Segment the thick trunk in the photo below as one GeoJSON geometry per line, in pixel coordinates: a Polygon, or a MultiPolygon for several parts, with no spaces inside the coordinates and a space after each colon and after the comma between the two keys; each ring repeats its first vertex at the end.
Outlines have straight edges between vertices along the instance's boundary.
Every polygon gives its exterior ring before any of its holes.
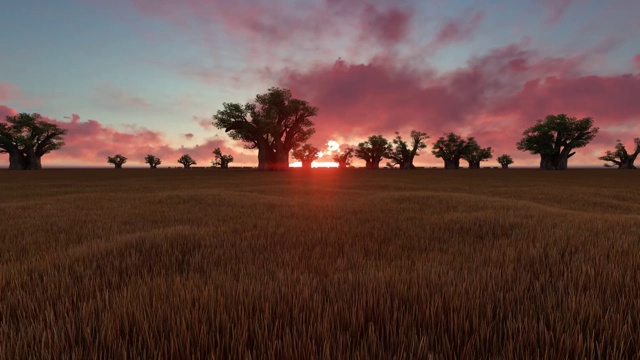
{"type": "Polygon", "coordinates": [[[228,169],[228,163],[224,162],[221,162],[221,169],[228,169]]]}
{"type": "Polygon", "coordinates": [[[480,162],[469,162],[469,169],[480,169],[480,162]]]}
{"type": "Polygon", "coordinates": [[[376,161],[372,160],[373,161],[368,161],[366,164],[366,168],[369,169],[379,169],[379,165],[380,161],[376,161]]]}
{"type": "Polygon", "coordinates": [[[339,163],[338,166],[339,169],[345,169],[347,168],[347,164],[345,163],[339,163]]]}
{"type": "Polygon", "coordinates": [[[302,162],[302,166],[300,166],[304,169],[311,169],[312,167],[312,162],[302,162]]]}
{"type": "Polygon", "coordinates": [[[115,168],[117,169],[121,169],[122,168],[122,164],[114,164],[115,168]]]}
{"type": "Polygon", "coordinates": [[[26,159],[22,153],[22,152],[16,149],[14,150],[10,150],[9,153],[9,170],[25,170],[27,167],[26,159]]]}
{"type": "Polygon", "coordinates": [[[619,166],[619,169],[636,169],[634,162],[635,158],[628,158],[622,161],[621,162],[619,166]]]}
{"type": "Polygon", "coordinates": [[[459,160],[453,159],[445,159],[444,161],[445,169],[459,169],[459,160]]]}
{"type": "Polygon", "coordinates": [[[510,165],[506,164],[502,164],[502,169],[508,169],[509,167],[508,166],[510,165]]]}
{"type": "Polygon", "coordinates": [[[569,156],[564,155],[560,154],[553,155],[541,155],[540,169],[549,170],[567,170],[568,160],[569,156]]]}
{"type": "Polygon", "coordinates": [[[410,170],[415,168],[412,163],[407,161],[408,162],[404,162],[400,168],[403,170],[410,170]]]}

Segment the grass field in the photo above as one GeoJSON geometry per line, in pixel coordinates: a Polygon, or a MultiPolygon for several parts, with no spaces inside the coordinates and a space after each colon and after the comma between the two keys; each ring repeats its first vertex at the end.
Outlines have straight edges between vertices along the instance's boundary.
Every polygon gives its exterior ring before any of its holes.
{"type": "Polygon", "coordinates": [[[547,172],[534,170],[416,171],[325,170],[278,172],[258,172],[249,170],[107,169],[103,170],[45,170],[37,172],[0,172],[0,358],[252,358],[256,359],[417,358],[576,358],[605,359],[640,358],[640,171],[586,170],[547,172]]]}

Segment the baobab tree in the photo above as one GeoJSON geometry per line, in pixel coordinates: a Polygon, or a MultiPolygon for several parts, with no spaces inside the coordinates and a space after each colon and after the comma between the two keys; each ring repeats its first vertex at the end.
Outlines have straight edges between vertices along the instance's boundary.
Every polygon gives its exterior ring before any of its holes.
{"type": "Polygon", "coordinates": [[[306,101],[294,98],[290,90],[273,87],[265,94],[257,95],[254,103],[247,103],[243,105],[236,103],[223,103],[224,109],[219,111],[213,117],[215,126],[226,131],[232,139],[244,141],[248,149],[258,149],[258,168],[262,170],[279,170],[288,169],[290,153],[292,149],[304,143],[315,133],[314,122],[310,119],[318,114],[318,108],[312,106],[306,101]]]}
{"type": "Polygon", "coordinates": [[[292,156],[295,160],[300,161],[303,169],[311,169],[313,161],[317,159],[320,153],[319,149],[309,144],[304,144],[304,145],[297,147],[293,149],[292,156]]]}
{"type": "Polygon", "coordinates": [[[447,133],[436,141],[433,145],[432,153],[435,157],[443,159],[444,163],[445,169],[459,169],[460,165],[460,159],[471,151],[477,144],[473,137],[469,137],[468,139],[464,139],[460,136],[453,133],[447,133]]]}
{"type": "Polygon", "coordinates": [[[620,169],[636,169],[634,163],[636,159],[640,153],[640,138],[635,138],[634,140],[635,150],[631,153],[628,152],[623,144],[618,139],[614,151],[606,151],[605,156],[599,157],[599,159],[610,163],[612,164],[605,163],[605,167],[614,167],[616,166],[620,169]]]}
{"type": "Polygon", "coordinates": [[[212,164],[214,167],[218,167],[222,169],[228,169],[229,164],[234,161],[234,159],[232,155],[224,155],[221,150],[220,148],[215,148],[213,152],[215,156],[214,161],[213,159],[212,164]]]}
{"type": "Polygon", "coordinates": [[[387,156],[391,161],[387,166],[394,167],[398,165],[400,169],[406,170],[415,169],[413,162],[415,157],[419,156],[418,151],[427,147],[426,140],[430,138],[426,133],[415,130],[411,131],[411,137],[408,142],[402,139],[398,132],[396,132],[396,138],[391,142],[396,146],[393,150],[389,152],[387,156]]]}
{"type": "Polygon", "coordinates": [[[196,165],[196,161],[188,154],[183,154],[177,161],[177,162],[183,165],[185,169],[187,169],[191,167],[192,165],[196,165]]]}
{"type": "Polygon", "coordinates": [[[469,141],[469,148],[467,152],[462,155],[462,159],[466,160],[469,164],[469,169],[480,169],[480,163],[489,159],[492,158],[492,147],[481,148],[475,140],[472,141],[469,141]]]}
{"type": "Polygon", "coordinates": [[[36,113],[31,114],[26,113],[22,113],[12,116],[6,116],[5,122],[0,122],[0,153],[9,153],[9,170],[37,170],[42,169],[41,160],[44,155],[59,149],[64,145],[63,136],[67,133],[66,129],[61,128],[57,125],[49,122],[42,119],[41,115],[36,113]]]}
{"type": "Polygon", "coordinates": [[[156,169],[158,165],[162,164],[161,163],[161,160],[153,155],[148,155],[143,159],[145,159],[145,163],[149,164],[150,168],[152,169],[156,169]]]}
{"type": "Polygon", "coordinates": [[[513,164],[514,162],[510,155],[506,154],[503,154],[497,158],[497,162],[501,165],[503,169],[508,169],[509,165],[513,164]]]}
{"type": "Polygon", "coordinates": [[[367,141],[359,143],[355,151],[355,157],[359,158],[365,161],[367,169],[379,169],[379,164],[383,157],[387,157],[392,149],[391,143],[381,135],[371,135],[367,141]]]}
{"type": "Polygon", "coordinates": [[[524,137],[517,143],[518,150],[530,152],[541,156],[540,168],[547,170],[563,170],[567,169],[569,158],[575,155],[574,149],[585,147],[590,141],[594,139],[600,128],[593,127],[593,118],[587,117],[579,120],[575,117],[570,117],[565,114],[559,114],[557,115],[549,115],[543,120],[537,120],[536,124],[523,132],[524,137]]]}
{"type": "Polygon", "coordinates": [[[352,148],[348,148],[343,151],[344,152],[334,154],[332,158],[334,162],[338,163],[338,168],[343,169],[344,169],[351,166],[352,161],[354,154],[354,149],[352,148]]]}
{"type": "Polygon", "coordinates": [[[107,157],[107,162],[112,164],[114,165],[116,169],[121,169],[123,164],[127,162],[127,158],[119,154],[117,154],[112,157],[107,157]]]}

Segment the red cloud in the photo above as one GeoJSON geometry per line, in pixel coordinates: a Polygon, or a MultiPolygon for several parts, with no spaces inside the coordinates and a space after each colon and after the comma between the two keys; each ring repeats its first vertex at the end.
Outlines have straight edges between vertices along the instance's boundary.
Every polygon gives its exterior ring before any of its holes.
{"type": "Polygon", "coordinates": [[[191,140],[194,136],[194,134],[192,133],[186,133],[188,134],[184,134],[184,136],[187,140],[191,140]]]}
{"type": "Polygon", "coordinates": [[[2,121],[8,116],[13,116],[17,114],[17,112],[16,110],[3,105],[0,105],[0,121],[2,121]]]}
{"type": "Polygon", "coordinates": [[[397,8],[391,8],[386,10],[382,10],[376,7],[370,5],[365,8],[363,37],[369,37],[372,35],[379,42],[385,44],[391,44],[399,42],[403,40],[407,37],[412,14],[408,11],[404,11],[397,8]]]}
{"type": "MultiPolygon", "coordinates": [[[[613,145],[613,139],[627,132],[633,132],[640,137],[640,104],[634,95],[640,93],[640,75],[581,76],[582,63],[587,60],[585,56],[565,58],[544,58],[518,44],[492,50],[486,55],[472,59],[465,67],[448,73],[436,74],[432,71],[420,72],[411,71],[390,62],[381,62],[366,64],[349,64],[344,61],[339,61],[330,66],[318,67],[308,72],[288,72],[283,74],[281,84],[292,89],[295,96],[306,99],[320,108],[316,123],[317,133],[313,139],[313,143],[323,143],[331,139],[354,144],[372,134],[384,134],[391,137],[394,131],[408,132],[412,128],[428,132],[434,139],[447,131],[455,131],[465,135],[475,136],[483,146],[492,146],[497,153],[511,153],[521,165],[535,165],[539,160],[534,156],[520,153],[514,148],[524,129],[546,115],[564,112],[576,117],[592,116],[602,131],[592,146],[578,151],[574,164],[598,164],[597,155],[613,145]]],[[[430,154],[420,158],[420,162],[439,164],[430,154]]]]}
{"type": "MultiPolygon", "coordinates": [[[[197,161],[199,166],[209,166],[213,156],[212,151],[218,146],[226,153],[233,154],[237,164],[251,165],[257,161],[253,154],[238,153],[238,151],[227,146],[224,140],[216,138],[210,138],[204,144],[200,144],[190,147],[172,147],[162,133],[132,126],[130,131],[126,132],[104,125],[95,120],[81,121],[77,113],[69,117],[64,117],[69,121],[62,121],[54,119],[44,118],[68,130],[65,140],[65,146],[61,149],[45,156],[43,160],[44,165],[60,165],[65,166],[74,165],[109,166],[106,162],[107,157],[118,153],[127,157],[131,166],[144,165],[144,157],[148,154],[152,154],[162,159],[162,166],[179,166],[177,159],[183,154],[188,153],[197,161]]],[[[0,105],[0,115],[12,115],[16,114],[15,110],[0,105]]],[[[0,159],[0,164],[7,164],[8,159],[4,155],[0,159]]]]}

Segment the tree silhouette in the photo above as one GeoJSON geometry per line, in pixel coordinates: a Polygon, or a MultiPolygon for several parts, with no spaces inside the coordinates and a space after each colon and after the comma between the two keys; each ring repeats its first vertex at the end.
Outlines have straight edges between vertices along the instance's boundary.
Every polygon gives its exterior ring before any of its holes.
{"type": "Polygon", "coordinates": [[[309,144],[304,144],[293,149],[292,156],[294,159],[300,161],[303,169],[311,169],[312,162],[317,159],[320,152],[319,149],[309,144]]]}
{"type": "Polygon", "coordinates": [[[108,157],[108,163],[110,163],[114,165],[116,169],[120,169],[125,162],[126,164],[127,158],[119,154],[116,154],[116,155],[112,157],[108,157]]]}
{"type": "Polygon", "coordinates": [[[354,157],[354,149],[352,148],[348,148],[343,151],[344,152],[334,154],[332,158],[334,162],[338,163],[338,168],[343,169],[348,167],[351,166],[353,155],[354,157]]]}
{"type": "Polygon", "coordinates": [[[593,127],[593,118],[587,117],[579,120],[574,117],[570,117],[565,114],[559,114],[557,115],[549,115],[543,120],[537,120],[536,124],[523,132],[524,137],[517,143],[518,150],[530,152],[541,156],[540,168],[547,170],[563,170],[567,169],[568,159],[575,154],[574,149],[584,147],[595,137],[599,130],[597,127],[593,127]]]}
{"type": "Polygon", "coordinates": [[[426,133],[414,130],[411,133],[411,138],[408,142],[403,140],[398,131],[395,133],[396,137],[392,142],[396,147],[388,153],[388,158],[392,161],[386,165],[390,167],[394,167],[398,165],[400,169],[406,170],[415,169],[413,162],[415,157],[419,156],[418,151],[427,147],[425,140],[429,139],[429,137],[426,133]]]}
{"type": "Polygon", "coordinates": [[[605,156],[599,157],[599,159],[611,163],[611,164],[606,163],[605,166],[608,167],[614,167],[616,166],[620,169],[636,169],[634,163],[636,159],[640,153],[640,138],[635,138],[634,141],[635,149],[632,154],[628,152],[623,144],[618,139],[614,151],[606,151],[605,156]]]}
{"type": "Polygon", "coordinates": [[[307,141],[315,133],[314,124],[310,118],[317,115],[318,108],[312,106],[306,101],[294,98],[290,90],[273,87],[265,94],[258,94],[254,103],[247,103],[243,105],[236,103],[223,103],[224,109],[219,111],[213,117],[215,126],[226,131],[232,139],[244,141],[248,149],[258,149],[258,168],[262,170],[277,170],[288,169],[290,153],[292,149],[307,141]]]}
{"type": "Polygon", "coordinates": [[[480,169],[480,163],[489,159],[492,158],[492,147],[481,148],[473,138],[469,138],[469,148],[467,152],[462,155],[462,159],[466,160],[469,164],[469,169],[480,169]]]}
{"type": "Polygon", "coordinates": [[[220,148],[215,148],[213,152],[215,156],[215,158],[212,164],[215,167],[219,167],[222,169],[228,169],[229,162],[230,163],[234,161],[234,159],[232,155],[223,155],[220,148]]]}
{"type": "Polygon", "coordinates": [[[379,169],[379,164],[383,157],[388,157],[392,147],[388,140],[381,135],[371,135],[367,141],[359,143],[355,151],[355,157],[359,158],[365,161],[367,169],[379,169]]]}
{"type": "Polygon", "coordinates": [[[471,152],[477,144],[473,137],[469,137],[468,139],[464,139],[460,136],[453,133],[448,133],[441,137],[433,145],[432,154],[436,157],[444,160],[445,169],[459,169],[460,165],[460,159],[465,155],[471,152]]]}
{"type": "Polygon", "coordinates": [[[143,159],[145,159],[145,163],[149,164],[151,169],[153,169],[157,168],[157,166],[161,164],[161,160],[153,155],[148,155],[143,159]]]}
{"type": "Polygon", "coordinates": [[[0,122],[0,153],[9,153],[9,170],[37,170],[42,168],[41,162],[41,158],[46,154],[59,149],[64,145],[63,136],[68,132],[57,125],[43,120],[39,114],[20,113],[14,116],[6,116],[5,122],[0,122]]]}
{"type": "Polygon", "coordinates": [[[509,165],[513,164],[514,162],[510,155],[506,154],[503,154],[497,158],[497,162],[501,165],[503,169],[508,169],[509,165]]]}
{"type": "Polygon", "coordinates": [[[196,163],[191,157],[189,154],[185,154],[183,155],[176,161],[183,165],[185,169],[187,169],[191,167],[192,165],[196,165],[196,163]]]}

